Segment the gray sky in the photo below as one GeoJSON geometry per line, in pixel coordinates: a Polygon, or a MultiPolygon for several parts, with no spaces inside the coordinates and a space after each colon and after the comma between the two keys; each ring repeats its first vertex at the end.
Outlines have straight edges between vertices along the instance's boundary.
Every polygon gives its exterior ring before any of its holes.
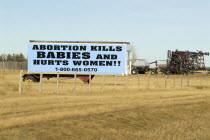
{"type": "MultiPolygon", "coordinates": [[[[1,44],[0,49],[0,53],[21,53],[27,54],[27,46],[28,40],[48,40],[71,41],[127,41],[132,43],[135,47],[139,58],[147,59],[150,61],[166,59],[168,49],[173,50],[177,49],[182,50],[187,50],[192,51],[201,50],[206,52],[210,52],[210,0],[111,0],[39,0],[0,0],[0,40],[1,44]]],[[[206,62],[207,66],[210,66],[210,56],[206,56],[206,62]]]]}

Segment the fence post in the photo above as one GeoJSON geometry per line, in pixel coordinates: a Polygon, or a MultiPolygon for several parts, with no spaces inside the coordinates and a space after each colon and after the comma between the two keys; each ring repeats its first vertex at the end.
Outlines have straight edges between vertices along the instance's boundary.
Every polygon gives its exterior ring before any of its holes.
{"type": "Polygon", "coordinates": [[[182,87],[182,80],[183,80],[181,75],[181,89],[182,87]]]}
{"type": "Polygon", "coordinates": [[[205,73],[204,80],[204,86],[203,86],[205,90],[206,86],[206,75],[205,73]]]}
{"type": "Polygon", "coordinates": [[[4,66],[5,65],[3,61],[2,64],[2,69],[4,70],[5,69],[4,66]]]}
{"type": "Polygon", "coordinates": [[[104,78],[105,80],[104,76],[105,78],[104,74],[102,77],[101,84],[101,89],[102,93],[104,89],[104,78]]]}
{"type": "Polygon", "coordinates": [[[176,79],[174,74],[174,85],[173,85],[175,89],[176,85],[176,79]]]}
{"type": "Polygon", "coordinates": [[[91,73],[89,76],[89,92],[91,92],[91,73]]]}
{"type": "Polygon", "coordinates": [[[167,75],[165,75],[165,88],[167,88],[167,75]]]}
{"type": "Polygon", "coordinates": [[[76,91],[76,74],[74,74],[74,87],[73,90],[75,94],[76,91]]]}
{"type": "Polygon", "coordinates": [[[148,86],[146,87],[150,88],[150,74],[148,74],[148,86]]]}
{"type": "Polygon", "coordinates": [[[140,75],[138,73],[138,90],[140,87],[140,75]]]}
{"type": "Polygon", "coordinates": [[[3,74],[4,73],[0,72],[1,78],[2,81],[3,79],[3,74]]]}
{"type": "Polygon", "coordinates": [[[205,81],[204,79],[205,83],[205,87],[208,87],[208,82],[207,73],[205,76],[205,81]]]}
{"type": "Polygon", "coordinates": [[[40,78],[39,89],[39,93],[42,93],[42,82],[43,74],[44,73],[40,72],[40,78]]]}
{"type": "Polygon", "coordinates": [[[187,80],[188,88],[190,86],[189,79],[189,75],[187,75],[187,80]]]}
{"type": "Polygon", "coordinates": [[[196,87],[197,81],[197,77],[195,75],[194,80],[194,82],[195,86],[193,87],[196,87]]]}
{"type": "Polygon", "coordinates": [[[20,70],[20,75],[19,79],[20,77],[19,86],[19,93],[22,93],[22,78],[23,70],[20,70]]]}
{"type": "Polygon", "coordinates": [[[0,62],[0,69],[3,69],[3,62],[0,62]]]}
{"type": "Polygon", "coordinates": [[[201,75],[200,80],[200,86],[202,87],[203,86],[202,77],[201,75]]]}
{"type": "Polygon", "coordinates": [[[57,87],[56,92],[59,93],[59,71],[57,74],[57,87]]]}
{"type": "Polygon", "coordinates": [[[156,78],[156,88],[158,88],[159,84],[159,78],[157,73],[156,78]]]}
{"type": "Polygon", "coordinates": [[[116,90],[117,82],[118,75],[116,73],[115,78],[114,90],[116,90]]]}
{"type": "Polygon", "coordinates": [[[127,76],[126,87],[128,90],[129,80],[129,74],[127,74],[127,76]]]}
{"type": "Polygon", "coordinates": [[[14,72],[16,68],[17,70],[17,66],[18,62],[15,62],[15,67],[13,67],[14,72]]]}
{"type": "Polygon", "coordinates": [[[205,86],[207,87],[208,80],[207,77],[207,73],[205,76],[205,83],[206,81],[205,86]]]}

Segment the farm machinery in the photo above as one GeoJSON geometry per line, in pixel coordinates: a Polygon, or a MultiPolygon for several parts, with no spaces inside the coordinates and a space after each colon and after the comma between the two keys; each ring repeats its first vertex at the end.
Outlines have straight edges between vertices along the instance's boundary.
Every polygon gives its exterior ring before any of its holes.
{"type": "Polygon", "coordinates": [[[149,65],[150,67],[150,65],[148,61],[144,59],[135,59],[133,65],[132,63],[131,74],[135,75],[136,74],[146,74],[144,73],[150,70],[149,65]]]}
{"type": "Polygon", "coordinates": [[[168,59],[166,60],[158,60],[151,63],[149,64],[153,64],[154,63],[156,65],[155,69],[152,70],[151,74],[158,74],[158,72],[162,72],[164,74],[184,74],[194,73],[194,71],[199,70],[206,70],[204,56],[209,56],[209,52],[205,52],[199,51],[195,52],[185,51],[177,51],[179,50],[174,51],[168,50],[168,59]]]}

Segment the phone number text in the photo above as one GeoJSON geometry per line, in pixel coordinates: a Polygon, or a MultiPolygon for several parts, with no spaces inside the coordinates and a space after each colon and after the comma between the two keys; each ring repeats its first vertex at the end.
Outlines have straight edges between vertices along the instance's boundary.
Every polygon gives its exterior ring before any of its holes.
{"type": "Polygon", "coordinates": [[[55,68],[56,71],[71,72],[97,72],[97,68],[55,68]]]}

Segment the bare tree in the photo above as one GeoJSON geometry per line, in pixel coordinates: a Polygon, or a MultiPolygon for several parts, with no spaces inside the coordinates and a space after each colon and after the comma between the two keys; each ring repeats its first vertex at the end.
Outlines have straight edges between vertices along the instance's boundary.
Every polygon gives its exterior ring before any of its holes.
{"type": "Polygon", "coordinates": [[[0,61],[5,61],[7,56],[5,55],[7,54],[1,54],[0,57],[0,61]]]}
{"type": "Polygon", "coordinates": [[[131,63],[133,64],[137,58],[136,50],[134,45],[131,44],[130,46],[131,58],[131,63]]]}

